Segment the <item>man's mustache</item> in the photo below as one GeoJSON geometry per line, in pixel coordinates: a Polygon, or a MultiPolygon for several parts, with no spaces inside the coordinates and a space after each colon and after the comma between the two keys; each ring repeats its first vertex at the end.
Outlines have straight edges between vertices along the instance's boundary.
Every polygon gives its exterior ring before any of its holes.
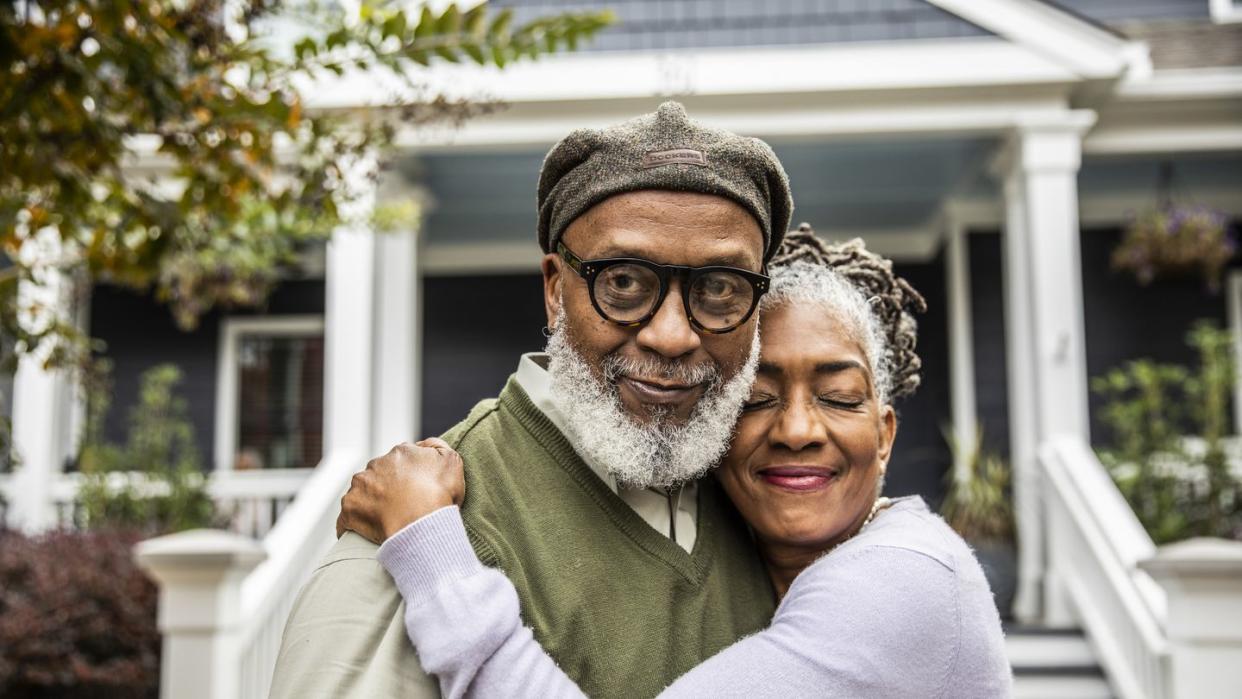
{"type": "Polygon", "coordinates": [[[603,359],[602,373],[609,383],[613,383],[621,376],[636,378],[658,379],[683,385],[715,384],[720,380],[721,374],[720,368],[712,362],[706,362],[691,366],[684,362],[644,354],[641,358],[626,357],[610,354],[603,359]]]}

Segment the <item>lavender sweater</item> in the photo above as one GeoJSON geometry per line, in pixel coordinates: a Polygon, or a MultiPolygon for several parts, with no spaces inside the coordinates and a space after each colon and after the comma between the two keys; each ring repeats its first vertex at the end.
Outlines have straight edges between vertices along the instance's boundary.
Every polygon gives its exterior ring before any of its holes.
{"type": "MultiPolygon", "coordinates": [[[[807,568],[794,581],[767,629],[733,644],[680,678],[660,696],[788,697],[792,696],[953,698],[1009,697],[1012,685],[998,614],[982,571],[966,543],[916,497],[898,499],[859,534],[807,568]]],[[[425,670],[437,676],[445,697],[582,697],[581,691],[544,651],[521,621],[517,593],[502,572],[482,566],[472,550],[457,508],[448,506],[413,523],[386,541],[377,557],[393,577],[406,603],[405,624],[425,670]]]]}

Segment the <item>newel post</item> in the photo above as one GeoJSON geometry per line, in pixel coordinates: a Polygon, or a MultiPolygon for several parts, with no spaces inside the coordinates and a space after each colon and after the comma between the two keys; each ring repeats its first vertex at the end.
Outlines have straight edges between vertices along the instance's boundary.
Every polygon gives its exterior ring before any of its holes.
{"type": "Polygon", "coordinates": [[[201,529],[183,532],[141,542],[135,548],[135,560],[157,583],[160,589],[158,623],[163,637],[160,692],[161,697],[183,699],[233,699],[239,692],[240,636],[242,621],[241,582],[267,556],[262,545],[255,540],[222,531],[201,529]]]}
{"type": "Polygon", "coordinates": [[[1236,679],[1242,664],[1242,542],[1208,538],[1197,538],[1161,547],[1155,556],[1138,564],[1167,592],[1168,606],[1166,631],[1171,647],[1171,697],[1205,699],[1236,697],[1238,690],[1236,679]]]}

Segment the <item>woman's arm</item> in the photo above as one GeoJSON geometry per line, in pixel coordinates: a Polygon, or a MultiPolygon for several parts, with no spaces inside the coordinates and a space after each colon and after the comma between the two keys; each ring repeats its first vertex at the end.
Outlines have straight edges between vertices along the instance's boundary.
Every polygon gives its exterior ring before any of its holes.
{"type": "MultiPolygon", "coordinates": [[[[661,695],[665,697],[738,696],[804,696],[933,697],[946,681],[958,640],[952,570],[927,556],[901,548],[874,546],[856,550],[808,568],[795,582],[769,628],[734,644],[684,675],[661,695]]],[[[517,593],[503,573],[484,567],[473,553],[457,508],[448,506],[411,524],[382,545],[377,557],[394,578],[406,602],[405,625],[426,671],[438,676],[446,697],[581,697],[582,692],[539,645],[521,621],[517,593]]]]}
{"type": "Polygon", "coordinates": [[[500,572],[481,565],[468,541],[458,508],[454,506],[436,510],[399,531],[382,545],[376,557],[392,575],[406,603],[405,620],[408,635],[418,651],[424,670],[437,676],[444,697],[455,698],[468,695],[480,697],[580,697],[585,696],[535,640],[530,629],[521,623],[518,598],[512,583],[500,572]]]}

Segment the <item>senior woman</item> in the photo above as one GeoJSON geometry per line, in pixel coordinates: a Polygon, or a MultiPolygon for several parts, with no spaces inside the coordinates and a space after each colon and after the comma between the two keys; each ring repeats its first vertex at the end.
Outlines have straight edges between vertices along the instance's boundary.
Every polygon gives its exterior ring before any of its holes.
{"type": "MultiPolygon", "coordinates": [[[[967,545],[916,496],[891,499],[880,496],[898,422],[890,399],[917,386],[919,365],[914,350],[914,323],[906,308],[923,300],[881,260],[856,243],[826,247],[805,227],[786,241],[761,308],[762,344],[757,378],[716,477],[751,528],[781,604],[768,628],[723,650],[676,681],[661,696],[965,697],[1008,697],[1012,685],[999,620],[987,582],[967,545]]],[[[350,528],[382,545],[378,557],[393,576],[405,600],[407,631],[426,670],[438,676],[445,696],[582,696],[577,686],[555,664],[521,622],[517,593],[503,573],[482,566],[473,552],[457,509],[465,490],[461,461],[442,441],[423,441],[440,454],[418,462],[421,474],[385,467],[369,469],[345,498],[339,528],[350,528]]]]}

